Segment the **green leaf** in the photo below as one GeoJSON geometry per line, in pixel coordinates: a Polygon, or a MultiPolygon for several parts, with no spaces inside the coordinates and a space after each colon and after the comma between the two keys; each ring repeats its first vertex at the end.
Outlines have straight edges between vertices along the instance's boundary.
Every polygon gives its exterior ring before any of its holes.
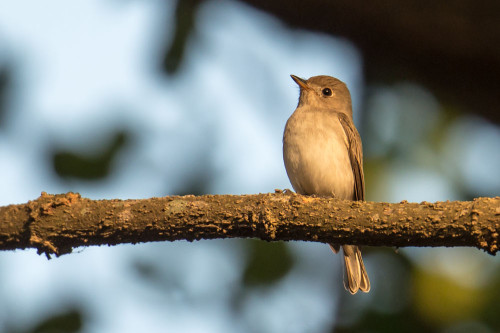
{"type": "Polygon", "coordinates": [[[249,246],[249,254],[245,270],[243,276],[243,284],[246,286],[261,286],[270,285],[278,282],[288,274],[294,263],[294,261],[286,243],[282,242],[268,242],[256,240],[252,240],[248,242],[249,246]]]}

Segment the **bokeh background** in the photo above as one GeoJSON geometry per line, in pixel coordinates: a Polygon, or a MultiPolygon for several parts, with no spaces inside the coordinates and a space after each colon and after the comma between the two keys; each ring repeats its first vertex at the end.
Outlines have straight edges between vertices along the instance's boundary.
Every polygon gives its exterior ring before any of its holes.
{"type": "MultiPolygon", "coordinates": [[[[82,0],[16,1],[0,0],[0,206],[36,199],[42,190],[51,193],[74,191],[90,198],[145,198],[175,194],[249,194],[290,188],[281,157],[282,129],[297,103],[298,89],[288,74],[306,77],[322,74],[335,76],[346,82],[352,92],[355,122],[364,142],[367,199],[377,202],[463,200],[500,194],[499,76],[500,72],[500,8],[495,1],[462,1],[452,2],[388,1],[377,4],[313,1],[186,1],[82,0]]],[[[334,256],[326,245],[300,242],[270,243],[253,240],[219,240],[81,248],[72,254],[50,260],[31,251],[0,252],[0,332],[424,332],[500,332],[500,267],[498,259],[476,249],[456,248],[415,249],[365,248],[364,257],[372,283],[371,293],[352,296],[343,289],[340,256],[334,256]]]]}

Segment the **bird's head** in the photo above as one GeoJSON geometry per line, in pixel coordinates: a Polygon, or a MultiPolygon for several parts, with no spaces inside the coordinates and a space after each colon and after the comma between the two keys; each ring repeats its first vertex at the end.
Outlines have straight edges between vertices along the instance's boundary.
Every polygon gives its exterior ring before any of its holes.
{"type": "Polygon", "coordinates": [[[298,106],[302,107],[306,106],[315,109],[322,109],[345,113],[351,117],[352,117],[352,110],[350,93],[345,83],[331,76],[314,76],[306,80],[292,74],[291,77],[300,87],[300,94],[298,106]]]}

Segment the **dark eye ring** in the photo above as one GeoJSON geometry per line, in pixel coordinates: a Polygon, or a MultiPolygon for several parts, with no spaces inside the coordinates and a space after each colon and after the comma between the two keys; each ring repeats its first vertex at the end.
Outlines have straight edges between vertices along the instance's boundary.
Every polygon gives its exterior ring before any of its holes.
{"type": "Polygon", "coordinates": [[[326,96],[332,96],[332,90],[329,88],[324,88],[322,91],[323,95],[326,96]]]}

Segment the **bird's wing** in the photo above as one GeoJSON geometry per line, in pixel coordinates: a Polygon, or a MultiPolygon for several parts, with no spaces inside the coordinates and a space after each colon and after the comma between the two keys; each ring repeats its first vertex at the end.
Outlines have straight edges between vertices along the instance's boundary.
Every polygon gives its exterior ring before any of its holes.
{"type": "Polygon", "coordinates": [[[348,151],[352,169],[354,177],[354,200],[359,200],[363,201],[365,197],[364,185],[363,162],[362,149],[361,138],[352,121],[346,114],[339,113],[339,119],[342,126],[347,137],[348,151]]]}

